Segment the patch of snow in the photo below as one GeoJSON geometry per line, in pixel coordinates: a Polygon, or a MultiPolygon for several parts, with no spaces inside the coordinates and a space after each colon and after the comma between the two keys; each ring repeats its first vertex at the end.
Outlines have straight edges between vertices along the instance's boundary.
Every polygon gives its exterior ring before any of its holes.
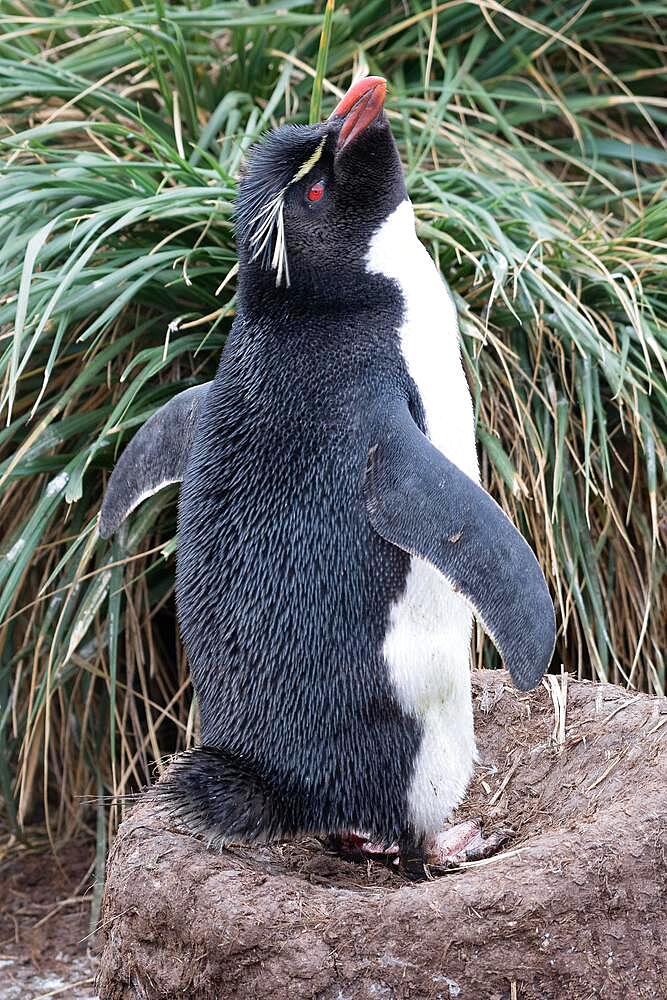
{"type": "Polygon", "coordinates": [[[47,976],[39,980],[39,988],[44,992],[59,990],[68,985],[68,984],[62,977],[56,976],[47,976]]]}
{"type": "Polygon", "coordinates": [[[461,988],[456,981],[445,976],[438,975],[433,977],[433,982],[441,982],[447,985],[448,993],[449,997],[458,997],[461,993],[461,988]]]}
{"type": "Polygon", "coordinates": [[[383,966],[397,966],[404,967],[411,963],[407,963],[404,959],[395,956],[390,953],[386,952],[379,958],[379,964],[383,966]]]}

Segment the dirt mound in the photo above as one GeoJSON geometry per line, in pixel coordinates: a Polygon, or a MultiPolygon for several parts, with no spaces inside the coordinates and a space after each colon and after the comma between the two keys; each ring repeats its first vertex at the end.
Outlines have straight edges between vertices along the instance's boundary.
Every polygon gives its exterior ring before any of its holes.
{"type": "Polygon", "coordinates": [[[551,679],[529,695],[516,691],[505,673],[481,671],[474,674],[476,725],[481,759],[470,793],[457,817],[481,816],[486,833],[511,824],[516,834],[510,848],[491,859],[465,865],[434,881],[412,885],[380,864],[343,862],[313,840],[272,848],[212,853],[196,840],[162,825],[143,804],[122,826],[111,856],[102,920],[104,948],[99,986],[101,1000],[186,997],[194,1000],[416,998],[475,1000],[541,1000],[667,997],[667,764],[667,700],[628,694],[615,686],[551,679]]]}

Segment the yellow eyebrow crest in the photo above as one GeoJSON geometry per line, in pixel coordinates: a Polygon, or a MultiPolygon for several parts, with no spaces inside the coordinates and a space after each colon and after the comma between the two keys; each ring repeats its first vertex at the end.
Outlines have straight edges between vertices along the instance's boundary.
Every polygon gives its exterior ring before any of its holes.
{"type": "Polygon", "coordinates": [[[327,139],[326,135],[315,150],[310,156],[302,165],[289,183],[293,184],[297,182],[305,176],[320,159],[327,139]]]}
{"type": "Polygon", "coordinates": [[[276,271],[276,288],[284,278],[286,286],[290,287],[290,281],[283,215],[285,196],[288,188],[304,177],[320,159],[327,139],[326,135],[314,151],[302,165],[292,179],[263,207],[258,211],[254,234],[250,240],[250,245],[255,248],[251,260],[261,257],[267,252],[271,253],[271,241],[275,235],[275,244],[270,261],[270,268],[276,271]]]}

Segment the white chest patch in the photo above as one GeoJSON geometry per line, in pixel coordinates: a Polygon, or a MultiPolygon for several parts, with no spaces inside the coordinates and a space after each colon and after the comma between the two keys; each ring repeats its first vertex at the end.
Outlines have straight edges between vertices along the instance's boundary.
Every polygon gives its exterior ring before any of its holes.
{"type": "MultiPolygon", "coordinates": [[[[424,733],[409,792],[410,820],[419,832],[439,830],[463,797],[472,773],[475,754],[471,699],[469,656],[473,612],[432,565],[413,556],[405,590],[392,609],[383,651],[391,679],[402,707],[422,720],[424,733]]],[[[405,312],[400,334],[401,349],[408,371],[417,386],[424,407],[428,436],[434,445],[472,479],[479,481],[472,402],[462,365],[456,311],[449,292],[431,258],[416,236],[412,204],[406,199],[374,234],[367,258],[367,270],[395,279],[403,295],[405,312]]]]}

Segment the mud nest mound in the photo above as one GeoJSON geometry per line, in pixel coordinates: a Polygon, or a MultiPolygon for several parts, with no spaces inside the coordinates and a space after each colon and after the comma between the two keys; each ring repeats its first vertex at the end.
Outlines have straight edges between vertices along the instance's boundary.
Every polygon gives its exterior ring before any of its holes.
{"type": "Polygon", "coordinates": [[[462,866],[435,880],[414,885],[377,862],[362,864],[340,860],[315,840],[258,849],[237,849],[219,853],[157,819],[144,803],[122,825],[111,855],[101,924],[104,947],[98,988],[101,1000],[140,998],[188,998],[194,1000],[414,998],[477,1000],[541,1000],[667,997],[667,700],[629,694],[614,686],[551,678],[530,695],[516,691],[503,672],[480,671],[473,674],[479,765],[468,796],[456,818],[481,817],[485,832],[510,825],[516,833],[510,846],[491,859],[462,866]]]}

